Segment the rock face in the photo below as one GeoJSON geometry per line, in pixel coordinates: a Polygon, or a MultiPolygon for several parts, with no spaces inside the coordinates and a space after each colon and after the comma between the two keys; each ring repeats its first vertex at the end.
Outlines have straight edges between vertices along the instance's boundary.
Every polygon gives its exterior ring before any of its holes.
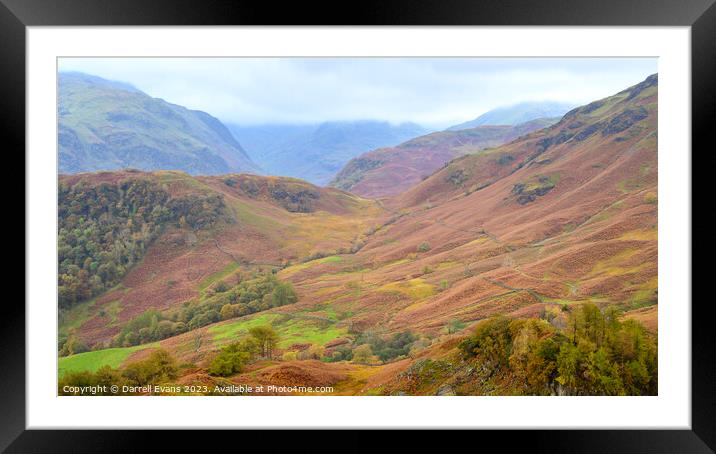
{"type": "Polygon", "coordinates": [[[524,205],[528,203],[533,202],[539,197],[543,196],[549,192],[555,187],[556,183],[555,179],[548,176],[538,176],[535,181],[528,183],[518,183],[513,186],[511,193],[517,195],[517,201],[520,205],[524,205]]]}
{"type": "Polygon", "coordinates": [[[59,73],[58,137],[60,173],[72,173],[129,168],[144,170],[180,170],[188,173],[209,175],[233,172],[259,173],[259,168],[248,156],[226,127],[217,119],[204,112],[191,110],[151,97],[131,86],[80,73],[59,73]]]}

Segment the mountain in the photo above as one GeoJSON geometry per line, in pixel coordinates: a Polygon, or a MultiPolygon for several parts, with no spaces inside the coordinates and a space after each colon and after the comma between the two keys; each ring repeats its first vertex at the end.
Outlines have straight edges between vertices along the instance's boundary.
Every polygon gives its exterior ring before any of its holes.
{"type": "Polygon", "coordinates": [[[525,102],[510,106],[502,107],[491,110],[485,113],[473,120],[450,127],[448,130],[453,131],[477,127],[483,125],[514,125],[536,119],[540,118],[555,117],[560,117],[575,106],[571,104],[545,101],[546,102],[525,102]]]}
{"type": "Polygon", "coordinates": [[[411,123],[393,125],[387,122],[366,120],[346,122],[328,122],[315,125],[268,125],[250,126],[228,125],[235,137],[245,145],[253,160],[270,174],[300,178],[319,185],[326,185],[349,160],[363,152],[380,147],[396,145],[411,138],[425,134],[427,130],[418,125],[411,123]]]}
{"type": "Polygon", "coordinates": [[[207,287],[242,270],[247,276],[261,267],[282,267],[289,263],[323,256],[329,251],[351,251],[362,231],[369,229],[382,210],[373,202],[332,188],[320,188],[304,181],[286,177],[268,177],[245,174],[230,174],[219,176],[193,176],[177,171],[145,172],[126,170],[62,175],[59,180],[59,270],[60,307],[68,311],[67,318],[73,319],[78,312],[83,318],[76,331],[91,345],[107,345],[126,323],[148,310],[177,310],[190,299],[204,302],[207,287]],[[111,314],[116,323],[106,324],[104,314],[111,314]],[[92,299],[91,307],[81,301],[92,299]]]}
{"type": "Polygon", "coordinates": [[[219,120],[204,112],[187,109],[150,96],[127,84],[106,80],[95,76],[73,72],[59,73],[58,121],[59,173],[71,173],[128,168],[147,170],[165,169],[185,171],[192,174],[216,174],[232,172],[258,172],[259,168],[250,158],[228,130],[219,120]]]}
{"type": "Polygon", "coordinates": [[[60,311],[60,375],[73,383],[91,382],[87,375],[69,375],[109,365],[132,379],[132,363],[147,360],[160,347],[182,364],[171,383],[202,386],[226,385],[329,386],[328,394],[351,395],[630,395],[657,393],[656,335],[658,331],[658,79],[655,75],[614,95],[571,110],[559,122],[502,145],[461,156],[398,196],[377,201],[289,178],[238,175],[194,177],[178,172],[111,172],[60,177],[59,248],[60,283],[67,306],[60,311]],[[258,354],[242,342],[269,325],[276,335],[274,348],[258,354]],[[234,369],[223,370],[217,354],[241,359],[234,369]]]}
{"type": "Polygon", "coordinates": [[[456,157],[476,152],[486,148],[498,146],[528,133],[548,126],[557,122],[560,118],[543,118],[512,126],[507,125],[483,126],[456,131],[448,131],[436,132],[410,140],[392,148],[382,148],[365,153],[349,161],[330,183],[330,185],[362,196],[375,198],[396,195],[413,186],[456,157]]]}

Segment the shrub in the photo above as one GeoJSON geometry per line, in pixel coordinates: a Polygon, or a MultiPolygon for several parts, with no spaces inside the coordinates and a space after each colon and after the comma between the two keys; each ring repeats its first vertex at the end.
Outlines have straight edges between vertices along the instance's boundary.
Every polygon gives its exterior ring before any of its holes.
{"type": "Polygon", "coordinates": [[[352,357],[353,362],[363,364],[367,364],[371,362],[373,357],[373,353],[370,344],[364,344],[360,345],[353,350],[353,359],[352,357]]]}
{"type": "MultiPolygon", "coordinates": [[[[370,346],[372,354],[376,356],[381,362],[387,362],[406,355],[410,352],[410,348],[418,338],[410,332],[394,333],[391,337],[387,338],[376,336],[370,333],[362,333],[355,341],[357,345],[366,344],[370,346]]],[[[356,354],[354,350],[354,359],[356,354]]]]}
{"type": "Polygon", "coordinates": [[[169,354],[166,350],[160,349],[152,353],[147,360],[130,363],[124,370],[123,374],[127,381],[133,385],[141,386],[151,384],[158,384],[173,380],[178,376],[178,366],[174,357],[169,354]]]}
{"type": "Polygon", "coordinates": [[[105,365],[93,373],[88,371],[67,373],[58,380],[58,393],[62,395],[67,394],[64,390],[64,386],[105,386],[108,390],[99,394],[104,395],[124,395],[123,386],[141,386],[166,383],[177,378],[178,374],[178,367],[175,358],[164,350],[156,350],[146,360],[134,362],[122,369],[115,369],[105,365]],[[112,392],[110,386],[115,385],[119,387],[118,392],[112,392]]]}
{"type": "Polygon", "coordinates": [[[345,345],[337,348],[333,352],[330,356],[324,358],[325,361],[330,362],[344,361],[349,361],[353,359],[353,350],[349,346],[345,345]]]}
{"type": "Polygon", "coordinates": [[[227,283],[223,281],[219,281],[214,287],[214,291],[217,293],[222,293],[228,291],[230,287],[227,283]]]}
{"type": "Polygon", "coordinates": [[[89,351],[89,348],[86,343],[82,340],[75,334],[70,334],[64,344],[60,350],[59,355],[62,356],[72,355],[89,351]]]}
{"type": "Polygon", "coordinates": [[[465,323],[464,323],[458,319],[451,319],[447,324],[446,329],[449,335],[450,334],[455,333],[465,328],[465,323]]]}
{"type": "Polygon", "coordinates": [[[325,350],[323,346],[314,344],[309,347],[309,348],[298,353],[298,359],[306,360],[307,359],[315,359],[320,360],[324,356],[325,350]]]}
{"type": "Polygon", "coordinates": [[[504,317],[489,319],[478,324],[474,334],[459,345],[468,357],[475,357],[494,373],[502,373],[513,377],[520,385],[519,392],[529,394],[548,394],[556,392],[578,395],[656,395],[658,387],[656,342],[639,323],[633,320],[619,321],[619,311],[612,306],[602,311],[596,305],[584,304],[571,311],[564,331],[557,329],[545,320],[533,319],[510,320],[504,317]]]}
{"type": "Polygon", "coordinates": [[[417,251],[422,253],[423,252],[428,252],[431,248],[428,242],[423,242],[417,247],[417,251]]]}
{"type": "Polygon", "coordinates": [[[251,360],[255,352],[255,344],[248,340],[240,342],[235,342],[223,348],[219,354],[212,360],[209,366],[208,371],[210,375],[219,376],[230,376],[241,372],[245,364],[251,360]]]}
{"type": "Polygon", "coordinates": [[[151,309],[136,317],[126,324],[112,342],[113,346],[131,346],[146,342],[161,340],[184,332],[188,329],[196,329],[218,321],[246,315],[282,305],[295,303],[298,299],[297,295],[290,282],[281,282],[272,272],[268,271],[251,279],[241,281],[231,289],[224,280],[216,285],[217,292],[202,301],[193,300],[185,302],[180,309],[164,313],[151,309]],[[172,320],[171,324],[163,323],[172,320]]]}
{"type": "Polygon", "coordinates": [[[235,313],[234,309],[231,304],[226,304],[221,308],[220,315],[223,321],[235,317],[235,313]]]}

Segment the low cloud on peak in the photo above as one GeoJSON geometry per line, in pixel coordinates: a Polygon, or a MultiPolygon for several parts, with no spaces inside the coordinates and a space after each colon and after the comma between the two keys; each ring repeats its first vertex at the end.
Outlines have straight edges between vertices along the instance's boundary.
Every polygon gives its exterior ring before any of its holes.
{"type": "Polygon", "coordinates": [[[581,104],[613,94],[657,71],[656,58],[61,58],[59,64],[60,71],[79,71],[111,80],[128,83],[149,94],[183,106],[208,112],[227,122],[242,124],[299,124],[366,119],[384,120],[392,123],[415,122],[426,126],[441,127],[472,119],[491,109],[531,101],[550,101],[581,104]]]}

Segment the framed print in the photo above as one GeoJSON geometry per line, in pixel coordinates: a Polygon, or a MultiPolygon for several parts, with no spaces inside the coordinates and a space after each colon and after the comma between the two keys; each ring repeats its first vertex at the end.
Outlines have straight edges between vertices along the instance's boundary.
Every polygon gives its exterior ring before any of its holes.
{"type": "Polygon", "coordinates": [[[26,308],[8,305],[3,340],[3,446],[14,452],[45,449],[93,451],[102,443],[125,451],[134,438],[97,429],[477,429],[499,441],[499,429],[530,429],[517,433],[570,452],[614,450],[710,452],[714,447],[713,338],[707,304],[692,301],[691,149],[709,134],[716,10],[710,2],[647,4],[641,2],[473,4],[358,6],[353,16],[313,17],[313,7],[280,12],[249,2],[217,2],[211,9],[170,2],[143,5],[69,1],[52,4],[3,0],[3,50],[9,148],[26,149],[26,308]]]}

